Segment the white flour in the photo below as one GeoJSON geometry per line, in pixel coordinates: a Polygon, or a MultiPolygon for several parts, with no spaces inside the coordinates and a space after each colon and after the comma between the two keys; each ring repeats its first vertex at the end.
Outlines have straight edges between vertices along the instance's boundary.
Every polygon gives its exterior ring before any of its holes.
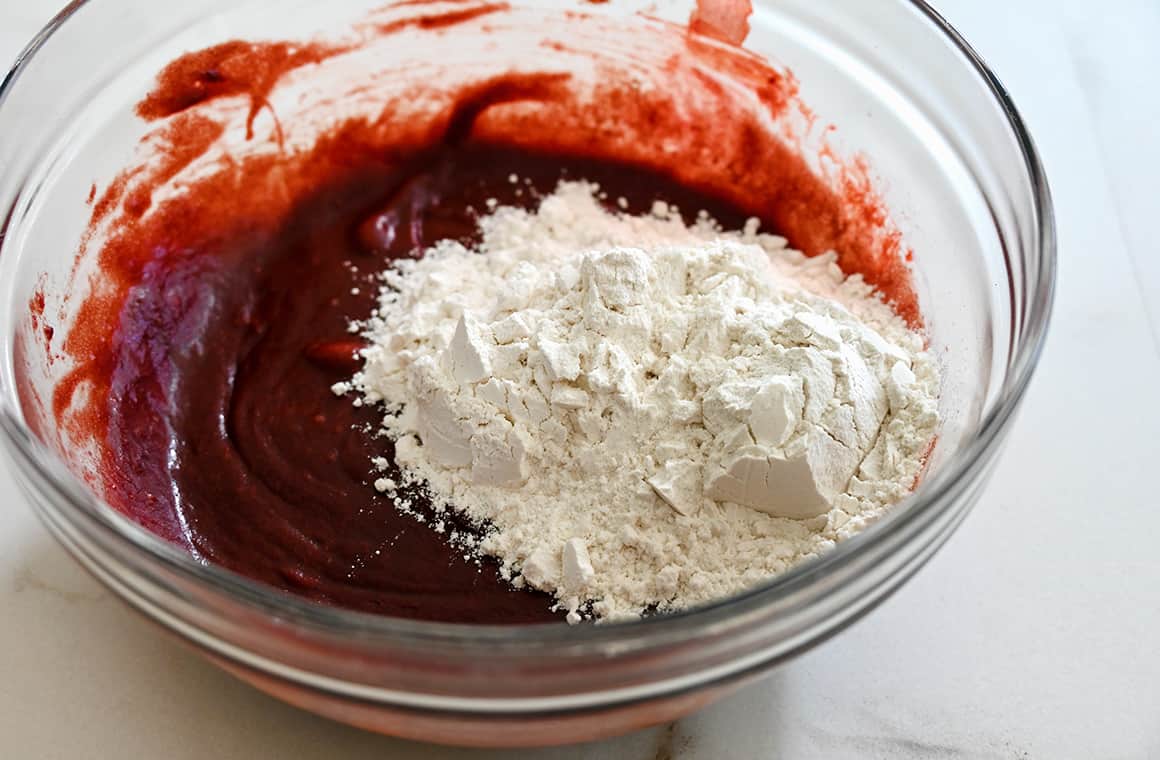
{"type": "MultiPolygon", "coordinates": [[[[585,183],[565,183],[533,213],[500,207],[481,220],[482,242],[476,251],[448,240],[385,273],[379,308],[372,319],[354,327],[369,339],[364,370],[335,392],[359,391],[364,402],[385,404],[384,432],[396,441],[396,459],[406,481],[427,483],[437,509],[458,508],[487,531],[474,550],[499,558],[505,578],[554,593],[573,622],[589,615],[606,620],[689,606],[743,590],[833,546],[870,523],[911,490],[936,427],[938,376],[920,335],[911,331],[858,277],[844,278],[832,254],[809,259],[750,223],[743,232],[723,232],[705,217],[690,229],[663,203],[643,218],[605,212],[585,183]]],[[[375,486],[391,493],[397,484],[383,477],[375,486]]]]}

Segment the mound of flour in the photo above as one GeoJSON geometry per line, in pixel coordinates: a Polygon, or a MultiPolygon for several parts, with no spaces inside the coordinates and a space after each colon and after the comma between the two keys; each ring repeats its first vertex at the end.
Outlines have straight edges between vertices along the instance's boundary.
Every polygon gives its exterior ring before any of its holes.
{"type": "MultiPolygon", "coordinates": [[[[334,391],[359,393],[359,402],[384,405],[383,433],[395,441],[396,463],[406,481],[426,484],[437,510],[456,508],[485,530],[470,549],[499,559],[505,578],[553,593],[573,623],[587,616],[610,620],[689,606],[743,590],[833,546],[873,521],[912,489],[937,423],[938,373],[920,335],[912,331],[857,277],[845,278],[831,254],[808,259],[750,222],[742,232],[724,232],[707,217],[688,228],[675,210],[660,204],[641,217],[606,212],[589,183],[564,183],[533,213],[501,206],[480,220],[482,241],[475,250],[448,240],[384,273],[378,308],[372,318],[352,327],[368,340],[363,371],[334,391]]],[[[397,484],[384,476],[375,486],[391,492],[397,484]]]]}

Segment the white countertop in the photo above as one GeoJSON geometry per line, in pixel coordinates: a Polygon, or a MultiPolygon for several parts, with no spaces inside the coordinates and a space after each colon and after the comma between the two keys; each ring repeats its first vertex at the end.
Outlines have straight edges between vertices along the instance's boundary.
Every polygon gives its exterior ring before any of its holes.
{"type": "MultiPolygon", "coordinates": [[[[1152,229],[1160,209],[1156,185],[1160,169],[1160,46],[1160,4],[1146,0],[942,0],[936,4],[986,58],[1013,94],[1043,154],[1057,205],[1061,261],[1057,305],[1048,348],[994,479],[964,526],[916,578],[867,619],[731,699],[676,724],[607,743],[538,752],[475,752],[428,747],[366,734],[289,708],[232,679],[146,623],[83,573],[43,530],[3,470],[0,480],[0,758],[462,758],[742,760],[749,758],[1160,758],[1160,492],[1152,479],[1160,463],[1160,240],[1152,229]]],[[[55,9],[53,0],[0,2],[0,61],[10,60],[55,9]]]]}

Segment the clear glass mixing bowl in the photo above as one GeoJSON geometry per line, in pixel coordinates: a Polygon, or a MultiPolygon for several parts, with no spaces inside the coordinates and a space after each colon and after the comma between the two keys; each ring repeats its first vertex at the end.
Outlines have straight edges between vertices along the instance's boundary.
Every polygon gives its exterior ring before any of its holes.
{"type": "MultiPolygon", "coordinates": [[[[1048,186],[1031,140],[1002,86],[965,42],[931,9],[918,0],[759,0],[746,46],[789,66],[800,80],[803,99],[826,121],[838,125],[846,147],[867,152],[915,257],[917,287],[944,378],[941,427],[925,481],[887,518],[831,552],[744,595],[688,612],[623,625],[484,627],[413,622],[315,606],[201,562],[154,536],[97,499],[34,432],[18,394],[14,368],[20,343],[30,337],[29,300],[40,279],[69,269],[89,211],[83,201],[94,178],[107,178],[127,162],[141,130],[130,111],[162,65],[186,50],[237,37],[274,38],[309,35],[356,18],[380,0],[193,0],[162,4],[125,0],[77,0],[29,45],[0,89],[0,428],[19,483],[48,528],[87,569],[136,608],[241,677],[286,700],[345,722],[400,736],[463,744],[538,745],[597,738],[668,720],[692,711],[847,627],[898,588],[942,545],[978,497],[1039,356],[1052,302],[1056,244],[1048,186]]],[[[46,394],[45,380],[24,392],[46,394]]]]}

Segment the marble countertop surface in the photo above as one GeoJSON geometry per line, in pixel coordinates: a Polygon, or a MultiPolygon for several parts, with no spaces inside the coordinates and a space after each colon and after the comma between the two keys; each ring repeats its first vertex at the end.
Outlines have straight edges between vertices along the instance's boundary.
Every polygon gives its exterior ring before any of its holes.
{"type": "MultiPolygon", "coordinates": [[[[144,621],[87,576],[43,530],[2,468],[0,480],[0,758],[398,758],[552,760],[739,760],[751,758],[1133,758],[1160,758],[1160,491],[1154,480],[1160,455],[1160,241],[1153,229],[1158,205],[1160,94],[1160,4],[1147,0],[1094,3],[1081,0],[942,0],[935,4],[980,51],[1012,92],[1043,154],[1057,206],[1061,262],[1053,330],[1042,363],[993,480],[966,524],[918,576],[866,620],[724,702],[672,725],[604,743],[532,752],[477,752],[424,746],[363,733],[279,704],[218,670],[144,621]]],[[[56,9],[53,0],[0,1],[0,62],[9,61],[56,9]]]]}

